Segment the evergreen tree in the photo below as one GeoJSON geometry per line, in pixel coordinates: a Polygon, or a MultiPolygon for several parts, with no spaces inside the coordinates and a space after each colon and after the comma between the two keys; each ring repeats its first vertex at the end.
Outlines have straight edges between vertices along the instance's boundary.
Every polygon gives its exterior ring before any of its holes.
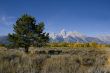
{"type": "Polygon", "coordinates": [[[44,23],[43,22],[37,23],[36,22],[35,18],[26,14],[24,14],[24,15],[17,19],[16,24],[15,23],[13,27],[14,29],[14,33],[12,34],[10,34],[8,35],[9,39],[10,43],[11,41],[11,45],[13,45],[15,47],[21,47],[25,48],[25,52],[28,52],[28,49],[30,46],[34,46],[41,47],[45,45],[46,45],[46,44],[49,40],[49,33],[43,32],[44,30],[44,23]]]}

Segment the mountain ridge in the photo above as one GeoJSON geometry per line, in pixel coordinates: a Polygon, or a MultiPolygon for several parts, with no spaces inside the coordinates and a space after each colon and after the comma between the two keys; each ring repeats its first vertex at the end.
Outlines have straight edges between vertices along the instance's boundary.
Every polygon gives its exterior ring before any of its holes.
{"type": "Polygon", "coordinates": [[[89,36],[85,35],[78,32],[71,32],[73,31],[66,32],[64,29],[62,30],[58,33],[52,33],[48,36],[50,36],[50,41],[53,42],[81,42],[85,43],[90,42],[94,42],[102,44],[110,44],[110,35],[103,35],[89,36]]]}
{"type": "MultiPolygon", "coordinates": [[[[89,36],[83,34],[78,32],[74,32],[70,31],[68,32],[63,29],[64,30],[62,30],[58,33],[51,33],[49,34],[50,42],[79,42],[83,43],[94,42],[101,44],[110,44],[110,34],[105,34],[107,35],[102,34],[104,35],[89,36]]],[[[8,36],[0,36],[0,44],[8,44],[9,43],[8,38],[8,36]]]]}

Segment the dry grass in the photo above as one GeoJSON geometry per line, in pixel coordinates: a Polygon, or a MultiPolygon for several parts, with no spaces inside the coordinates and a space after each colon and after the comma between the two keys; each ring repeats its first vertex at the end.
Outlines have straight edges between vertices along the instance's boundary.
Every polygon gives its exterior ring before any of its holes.
{"type": "MultiPolygon", "coordinates": [[[[43,49],[45,48],[33,49],[29,51],[31,52],[28,54],[24,53],[23,51],[10,49],[10,50],[5,49],[7,48],[1,48],[0,51],[0,73],[110,73],[109,71],[109,67],[107,66],[108,62],[108,57],[106,51],[104,51],[100,49],[91,49],[93,48],[85,49],[86,48],[78,49],[79,48],[73,49],[66,49],[62,48],[58,49],[59,48],[55,49],[55,50],[61,50],[63,51],[59,54],[51,55],[47,52],[52,49],[43,49]],[[40,50],[40,54],[39,52],[40,50]]],[[[54,49],[53,47],[52,50],[54,50],[54,49]]]]}

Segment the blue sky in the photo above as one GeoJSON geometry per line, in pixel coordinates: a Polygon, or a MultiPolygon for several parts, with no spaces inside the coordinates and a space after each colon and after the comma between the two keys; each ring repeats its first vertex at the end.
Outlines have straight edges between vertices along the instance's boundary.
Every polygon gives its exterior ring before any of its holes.
{"type": "Polygon", "coordinates": [[[27,13],[35,17],[38,22],[40,21],[44,21],[45,25],[45,31],[50,32],[48,33],[56,32],[56,33],[63,29],[65,29],[67,31],[75,31],[80,32],[87,35],[107,34],[110,34],[110,0],[0,0],[0,35],[7,35],[8,33],[12,33],[13,30],[12,26],[15,22],[18,17],[25,13],[27,13]]]}

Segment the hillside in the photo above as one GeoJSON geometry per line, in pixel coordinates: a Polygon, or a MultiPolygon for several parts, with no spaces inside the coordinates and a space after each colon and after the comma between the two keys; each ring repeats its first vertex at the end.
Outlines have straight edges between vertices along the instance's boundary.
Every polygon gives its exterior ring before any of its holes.
{"type": "Polygon", "coordinates": [[[110,35],[97,35],[93,37],[91,36],[84,35],[78,32],[66,32],[64,29],[62,30],[58,33],[54,33],[50,34],[50,41],[53,42],[81,42],[85,43],[90,42],[95,42],[103,44],[110,44],[110,35]]]}

